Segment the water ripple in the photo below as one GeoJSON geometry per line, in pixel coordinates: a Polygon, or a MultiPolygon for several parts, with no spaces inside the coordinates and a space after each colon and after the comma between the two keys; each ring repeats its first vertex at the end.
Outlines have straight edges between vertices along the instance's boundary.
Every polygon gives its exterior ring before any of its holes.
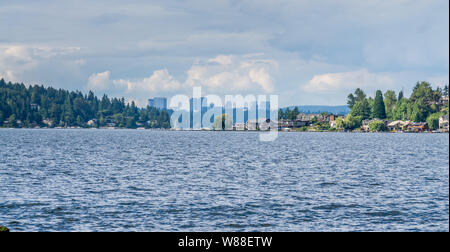
{"type": "Polygon", "coordinates": [[[449,134],[355,134],[333,133],[280,133],[276,142],[260,143],[256,132],[181,132],[114,130],[0,130],[0,224],[17,231],[263,231],[449,231],[449,134]]]}

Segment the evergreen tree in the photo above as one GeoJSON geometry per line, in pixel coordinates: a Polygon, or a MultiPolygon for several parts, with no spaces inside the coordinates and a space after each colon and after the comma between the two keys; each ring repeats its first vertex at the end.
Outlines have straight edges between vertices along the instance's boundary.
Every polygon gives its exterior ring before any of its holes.
{"type": "Polygon", "coordinates": [[[403,91],[402,89],[399,93],[397,101],[401,101],[404,97],[403,91]]]}
{"type": "Polygon", "coordinates": [[[291,120],[295,120],[297,117],[297,116],[299,113],[298,107],[295,107],[291,113],[290,118],[291,120]]]}
{"type": "Polygon", "coordinates": [[[356,102],[356,100],[353,94],[349,94],[347,98],[347,104],[350,109],[352,109],[356,102]]]}
{"type": "Polygon", "coordinates": [[[377,90],[372,109],[372,116],[373,118],[384,119],[386,118],[385,103],[384,105],[383,95],[381,91],[379,90],[377,90]]]}
{"type": "Polygon", "coordinates": [[[363,101],[365,98],[366,100],[366,95],[362,89],[358,88],[355,91],[355,100],[356,102],[363,101]]]}
{"type": "Polygon", "coordinates": [[[279,109],[278,114],[278,119],[280,119],[278,120],[285,119],[285,117],[284,113],[282,109],[279,109]]]}

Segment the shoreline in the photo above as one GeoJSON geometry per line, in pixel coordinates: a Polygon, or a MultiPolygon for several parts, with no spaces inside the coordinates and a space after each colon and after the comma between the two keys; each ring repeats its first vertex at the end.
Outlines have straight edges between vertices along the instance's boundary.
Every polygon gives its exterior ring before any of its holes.
{"type": "MultiPolygon", "coordinates": [[[[0,128],[0,130],[97,130],[108,131],[119,130],[142,131],[155,131],[178,132],[250,132],[254,132],[252,133],[258,132],[262,133],[271,131],[253,130],[191,130],[179,130],[158,128],[150,129],[145,129],[123,128],[0,128]]],[[[290,131],[278,130],[278,132],[285,133],[344,133],[367,134],[385,133],[392,134],[447,134],[450,132],[441,132],[437,131],[433,132],[432,131],[416,132],[394,132],[384,131],[376,132],[354,131],[296,131],[294,130],[290,131]]]]}

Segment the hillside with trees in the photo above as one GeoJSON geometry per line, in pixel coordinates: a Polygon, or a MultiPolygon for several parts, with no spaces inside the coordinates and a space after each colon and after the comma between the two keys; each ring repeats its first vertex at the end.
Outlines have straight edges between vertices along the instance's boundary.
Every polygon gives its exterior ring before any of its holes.
{"type": "Polygon", "coordinates": [[[448,102],[444,103],[442,100],[444,96],[448,98],[448,84],[442,90],[439,86],[435,89],[427,82],[417,82],[409,98],[405,97],[402,90],[397,96],[394,90],[389,90],[382,94],[382,91],[378,90],[376,92],[375,98],[367,97],[363,90],[359,88],[353,93],[348,95],[347,100],[347,104],[351,110],[348,116],[344,119],[337,122],[338,127],[343,128],[348,130],[352,130],[360,127],[363,120],[375,119],[386,120],[405,120],[415,122],[427,122],[431,129],[437,129],[439,125],[439,117],[443,115],[448,115],[449,111],[448,102]]]}
{"type": "Polygon", "coordinates": [[[0,81],[0,127],[100,127],[111,126],[123,128],[135,128],[139,127],[152,128],[170,128],[170,117],[168,111],[162,111],[152,107],[142,108],[138,108],[134,102],[129,103],[125,103],[124,98],[109,98],[106,94],[100,99],[90,92],[86,95],[78,91],[72,92],[65,90],[35,85],[36,86],[27,86],[17,83],[6,83],[2,78],[0,81]]]}

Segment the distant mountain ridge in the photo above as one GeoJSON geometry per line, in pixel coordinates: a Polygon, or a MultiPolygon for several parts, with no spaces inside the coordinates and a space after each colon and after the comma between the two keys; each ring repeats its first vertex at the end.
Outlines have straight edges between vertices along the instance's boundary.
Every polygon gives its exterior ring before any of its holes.
{"type": "Polygon", "coordinates": [[[300,113],[313,114],[325,112],[335,114],[345,115],[349,113],[351,111],[350,110],[347,105],[337,106],[314,105],[305,105],[303,106],[291,106],[286,108],[282,108],[283,112],[284,111],[288,108],[292,110],[296,107],[297,107],[300,113]]]}

